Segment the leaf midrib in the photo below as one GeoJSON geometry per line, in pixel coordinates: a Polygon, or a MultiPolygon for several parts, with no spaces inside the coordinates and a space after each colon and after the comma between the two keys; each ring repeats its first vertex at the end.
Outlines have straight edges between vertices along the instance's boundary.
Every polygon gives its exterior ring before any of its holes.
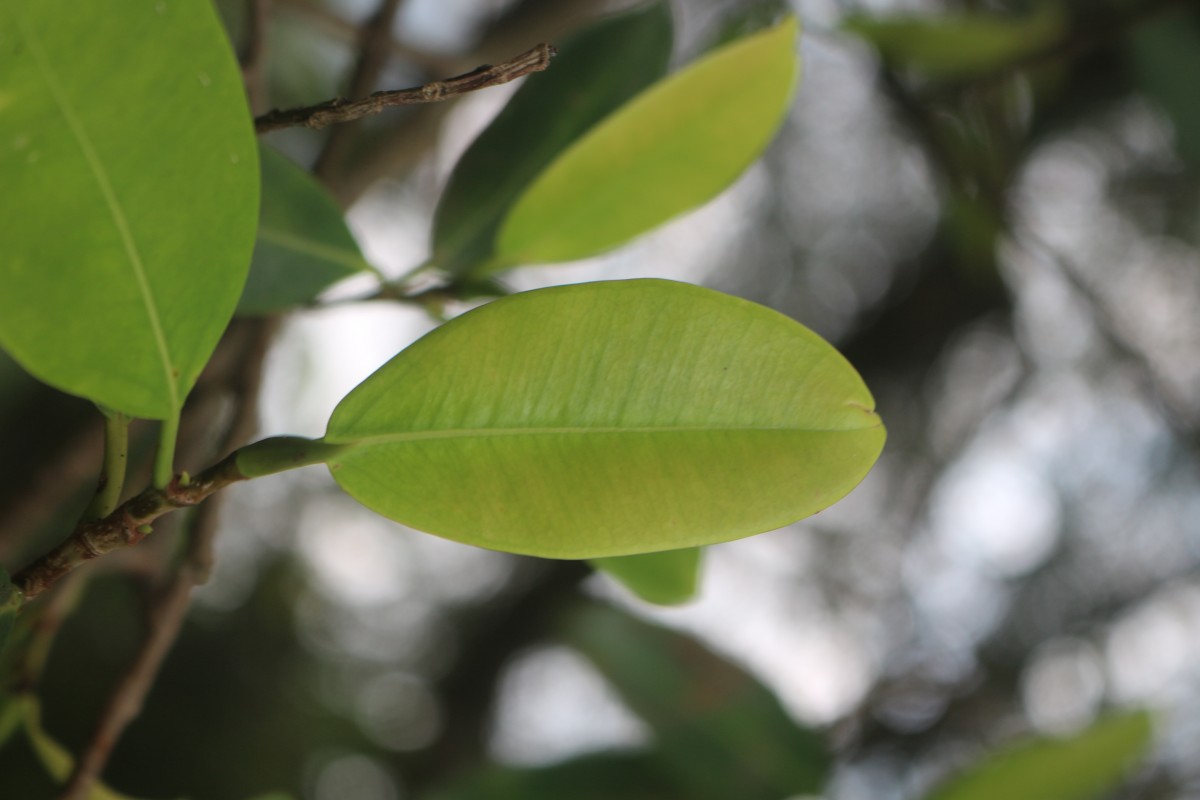
{"type": "Polygon", "coordinates": [[[721,432],[830,433],[863,431],[880,427],[880,420],[872,413],[874,424],[852,427],[824,428],[809,428],[789,426],[589,426],[440,429],[436,430],[410,431],[344,439],[330,433],[323,440],[331,444],[344,444],[354,446],[369,446],[427,441],[478,438],[496,438],[529,435],[534,436],[608,434],[708,433],[721,432]]]}
{"type": "Polygon", "coordinates": [[[355,272],[371,271],[371,265],[359,255],[320,242],[266,226],[260,226],[258,236],[263,241],[291,251],[345,267],[355,272]]]}
{"type": "Polygon", "coordinates": [[[177,413],[180,407],[177,384],[174,379],[174,369],[156,304],[153,298],[140,252],[134,239],[123,208],[113,188],[103,164],[48,60],[40,42],[16,11],[10,11],[10,16],[28,45],[36,67],[44,80],[57,107],[77,143],[100,190],[120,238],[145,308],[164,374],[164,381],[169,398],[172,414],[177,413]]]}

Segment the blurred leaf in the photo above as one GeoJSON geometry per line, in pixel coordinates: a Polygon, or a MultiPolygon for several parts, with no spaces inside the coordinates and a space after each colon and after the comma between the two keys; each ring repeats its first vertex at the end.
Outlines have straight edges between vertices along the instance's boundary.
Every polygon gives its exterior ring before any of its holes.
{"type": "MultiPolygon", "coordinates": [[[[40,706],[36,697],[26,693],[17,699],[25,725],[26,734],[32,746],[48,773],[60,783],[67,781],[75,761],[69,752],[42,728],[40,720],[40,706]]],[[[90,800],[129,800],[127,796],[116,793],[98,780],[86,797],[90,800]]]]}
{"type": "Polygon", "coordinates": [[[253,800],[294,800],[293,795],[283,792],[274,792],[257,796],[251,799],[253,800]]]}
{"type": "Polygon", "coordinates": [[[803,326],[762,306],[693,285],[660,280],[630,280],[554,287],[510,296],[469,312],[430,333],[379,369],[343,399],[334,411],[323,445],[338,450],[326,459],[337,482],[360,503],[408,526],[478,546],[554,558],[594,558],[710,544],[775,529],[826,507],[849,492],[865,475],[883,447],[884,432],[862,379],[836,350],[803,326]]]}
{"type": "Polygon", "coordinates": [[[1134,28],[1129,37],[1127,50],[1145,93],[1169,115],[1175,130],[1176,146],[1180,155],[1194,167],[1200,167],[1200,104],[1197,100],[1196,76],[1200,75],[1200,28],[1194,15],[1182,18],[1167,17],[1134,28]]]}
{"type": "Polygon", "coordinates": [[[682,797],[672,793],[656,771],[654,759],[650,756],[637,753],[600,753],[588,755],[545,767],[524,769],[499,767],[485,768],[454,781],[449,785],[423,796],[424,800],[528,800],[567,798],[575,800],[668,800],[673,797],[682,797]]]}
{"type": "Polygon", "coordinates": [[[348,276],[372,269],[363,257],[345,222],[339,206],[309,173],[269,147],[260,147],[262,186],[260,221],[250,273],[237,309],[240,315],[270,314],[308,303],[327,287],[348,276]]]}
{"type": "Polygon", "coordinates": [[[1064,36],[1068,20],[1059,3],[1044,3],[1037,6],[1036,12],[1026,17],[1014,17],[985,14],[922,16],[894,16],[882,18],[858,14],[849,16],[843,25],[843,29],[871,43],[887,62],[914,68],[935,77],[962,77],[1003,68],[1049,46],[1064,36]]]}
{"type": "Polygon", "coordinates": [[[769,690],[743,670],[711,652],[690,638],[646,623],[614,610],[594,605],[568,620],[563,638],[593,662],[617,690],[628,706],[654,729],[660,762],[689,799],[775,800],[792,795],[816,793],[823,787],[830,760],[819,734],[796,724],[769,690]]]}
{"type": "Polygon", "coordinates": [[[791,18],[773,28],[728,45],[643,92],[562,153],[521,196],[502,225],[497,242],[496,267],[577,259],[609,250],[713,198],[732,183],[764,151],[786,114],[799,68],[795,50],[797,23],[791,18]]]}
{"type": "Polygon", "coordinates": [[[23,720],[23,709],[16,696],[8,694],[0,693],[0,748],[5,744],[15,731],[19,729],[23,720]]]}
{"type": "Polygon", "coordinates": [[[1145,711],[1104,718],[1076,736],[1060,739],[1036,739],[993,754],[961,776],[951,779],[929,795],[928,800],[1086,800],[1098,797],[1112,789],[1144,753],[1151,742],[1153,731],[1153,718],[1145,711]]]}
{"type": "Polygon", "coordinates": [[[249,266],[258,202],[257,151],[239,68],[210,3],[142,3],[84,4],[59,0],[33,2],[0,1],[0,182],[0,240],[5,244],[0,266],[0,343],[31,373],[48,384],[134,416],[161,419],[176,415],[231,317],[249,266]]]}
{"type": "Polygon", "coordinates": [[[674,605],[686,602],[695,596],[699,579],[703,548],[686,548],[644,554],[593,559],[592,566],[614,578],[643,600],[662,605],[674,605]]]}
{"type": "Polygon", "coordinates": [[[660,0],[600,21],[562,42],[550,69],[530,76],[502,111],[459,160],[438,205],[433,224],[433,262],[448,273],[465,274],[492,257],[498,225],[521,193],[560,152],[626,101],[665,74],[672,49],[672,19],[668,3],[660,0]]]}

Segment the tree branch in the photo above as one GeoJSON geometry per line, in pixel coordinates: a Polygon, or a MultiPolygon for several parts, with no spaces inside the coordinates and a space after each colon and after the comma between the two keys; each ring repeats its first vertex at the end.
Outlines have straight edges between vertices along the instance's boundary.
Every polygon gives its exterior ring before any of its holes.
{"type": "Polygon", "coordinates": [[[22,593],[27,602],[84,563],[117,549],[135,544],[152,532],[152,523],[161,516],[181,508],[195,506],[220,489],[247,478],[237,469],[236,452],[193,478],[188,478],[186,474],[174,477],[164,488],[149,488],[127,501],[106,517],[82,522],[68,539],[13,576],[13,582],[22,593]]]}
{"type": "Polygon", "coordinates": [[[265,64],[265,51],[266,31],[270,8],[270,0],[248,0],[246,7],[246,40],[239,58],[248,99],[251,107],[256,114],[266,105],[265,64]]]}
{"type": "Polygon", "coordinates": [[[255,119],[256,132],[260,134],[284,128],[301,126],[316,129],[378,113],[387,107],[435,102],[473,91],[506,83],[534,72],[545,70],[556,51],[551,45],[540,44],[510,60],[494,66],[485,65],[462,75],[412,88],[377,92],[358,100],[339,98],[311,106],[271,111],[255,119]]]}

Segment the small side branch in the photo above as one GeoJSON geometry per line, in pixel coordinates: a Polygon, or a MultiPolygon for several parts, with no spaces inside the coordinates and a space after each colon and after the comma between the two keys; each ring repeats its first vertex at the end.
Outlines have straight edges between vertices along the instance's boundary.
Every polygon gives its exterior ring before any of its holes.
{"type": "Polygon", "coordinates": [[[506,83],[534,72],[545,70],[556,51],[549,44],[541,44],[510,60],[497,65],[485,65],[462,75],[412,88],[377,92],[358,100],[339,98],[311,106],[271,111],[255,119],[256,132],[260,134],[284,128],[301,126],[316,129],[378,113],[387,107],[435,102],[481,89],[506,83]]]}
{"type": "Polygon", "coordinates": [[[194,477],[176,476],[162,488],[149,488],[126,502],[103,519],[83,521],[68,539],[13,576],[13,582],[23,594],[27,602],[84,563],[117,549],[135,544],[152,532],[152,523],[160,517],[177,509],[195,506],[220,489],[247,478],[238,468],[234,454],[194,477]]]}

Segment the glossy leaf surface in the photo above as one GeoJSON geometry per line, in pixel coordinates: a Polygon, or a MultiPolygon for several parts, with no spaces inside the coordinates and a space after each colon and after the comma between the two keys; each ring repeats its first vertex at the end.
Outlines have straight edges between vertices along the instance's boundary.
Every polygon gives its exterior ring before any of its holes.
{"type": "Polygon", "coordinates": [[[854,370],[832,347],[799,324],[762,306],[688,284],[657,280],[632,280],[563,286],[514,295],[467,313],[431,333],[390,361],[342,400],[330,420],[324,444],[342,448],[326,459],[338,484],[367,507],[412,527],[474,545],[547,557],[590,558],[698,546],[775,529],[829,506],[856,486],[876,459],[885,438],[871,396],[854,370]]]}
{"type": "Polygon", "coordinates": [[[686,548],[651,553],[595,559],[591,562],[593,567],[611,576],[643,600],[660,605],[673,605],[686,602],[695,596],[699,580],[703,552],[702,548],[686,548]]]}
{"type": "Polygon", "coordinates": [[[181,2],[94,4],[49,0],[34,3],[0,0],[0,242],[0,342],[29,372],[49,384],[133,416],[166,419],[177,412],[231,316],[248,269],[258,207],[257,151],[237,63],[210,4],[181,2]]]}
{"type": "Polygon", "coordinates": [[[336,202],[310,174],[281,154],[267,147],[260,148],[262,182],[260,222],[250,272],[236,311],[242,315],[268,314],[308,303],[327,287],[348,276],[370,269],[347,226],[336,202]]]}
{"type": "Polygon", "coordinates": [[[890,17],[852,15],[844,24],[843,29],[873,44],[884,59],[897,64],[912,67],[936,77],[965,76],[998,68],[1050,45],[1064,34],[1067,20],[1061,8],[1054,3],[1041,4],[1036,13],[1024,18],[979,14],[929,17],[903,15],[890,17]]]}
{"type": "Polygon", "coordinates": [[[1088,800],[1099,797],[1113,788],[1149,746],[1153,732],[1152,718],[1147,713],[1140,712],[1105,718],[1075,736],[1062,739],[1040,739],[1024,743],[993,755],[958,778],[952,779],[930,795],[927,800],[1007,800],[1018,797],[1024,800],[1088,800]]]}
{"type": "Polygon", "coordinates": [[[730,185],[764,150],[782,121],[789,104],[798,69],[795,51],[797,23],[793,19],[724,47],[640,94],[579,140],[544,171],[516,203],[500,229],[496,256],[500,265],[572,260],[588,256],[613,248],[709,200],[730,185]]]}
{"type": "Polygon", "coordinates": [[[456,166],[436,210],[433,229],[433,263],[450,273],[465,274],[489,260],[494,252],[494,243],[499,224],[520,194],[557,155],[602,119],[665,74],[672,49],[672,20],[668,3],[658,0],[626,13],[601,20],[560,43],[551,68],[528,77],[503,110],[466,151],[456,166]]]}
{"type": "Polygon", "coordinates": [[[737,666],[711,652],[689,637],[649,624],[612,609],[595,606],[571,618],[564,628],[566,641],[587,657],[612,684],[629,708],[653,728],[658,764],[679,789],[674,796],[698,800],[768,800],[817,793],[824,785],[829,758],[820,735],[795,723],[768,689],[737,666]]]}

